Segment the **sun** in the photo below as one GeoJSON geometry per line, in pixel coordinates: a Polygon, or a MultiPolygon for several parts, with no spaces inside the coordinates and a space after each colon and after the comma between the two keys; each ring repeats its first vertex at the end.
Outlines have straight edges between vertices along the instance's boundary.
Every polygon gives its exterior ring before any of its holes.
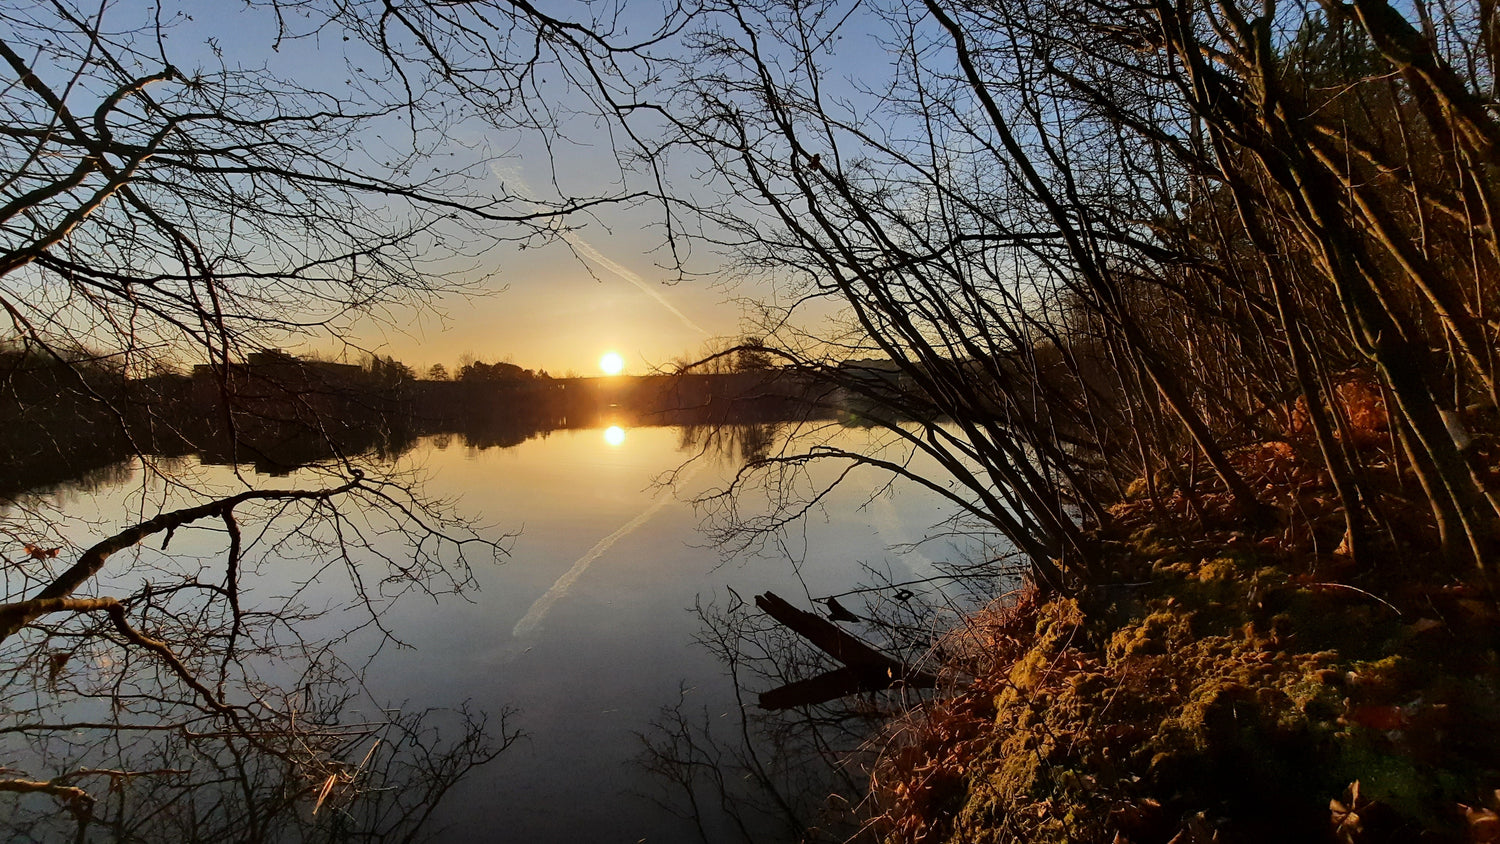
{"type": "Polygon", "coordinates": [[[617,352],[611,351],[606,353],[599,359],[599,368],[607,375],[618,375],[623,371],[625,363],[623,357],[617,352]]]}

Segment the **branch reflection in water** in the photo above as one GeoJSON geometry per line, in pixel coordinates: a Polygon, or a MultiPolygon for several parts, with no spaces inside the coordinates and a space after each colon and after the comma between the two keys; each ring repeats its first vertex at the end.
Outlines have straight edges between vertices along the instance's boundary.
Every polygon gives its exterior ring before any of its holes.
{"type": "Polygon", "coordinates": [[[0,607],[0,737],[5,752],[3,833],[7,840],[111,839],[165,841],[410,840],[455,782],[502,753],[517,737],[503,709],[491,716],[460,703],[456,708],[407,711],[375,702],[363,685],[371,656],[399,640],[380,617],[402,593],[461,594],[473,584],[471,559],[498,559],[505,546],[474,533],[450,506],[421,497],[419,478],[377,460],[308,467],[274,486],[238,469],[206,466],[196,460],[147,458],[93,471],[65,492],[25,494],[0,502],[0,533],[23,544],[6,543],[4,602],[0,607]]]}
{"type": "MultiPolygon", "coordinates": [[[[815,676],[836,665],[829,657],[731,591],[723,601],[700,602],[695,608],[702,629],[697,641],[723,665],[735,692],[736,709],[722,712],[694,706],[687,688],[677,703],[663,707],[648,731],[642,733],[637,764],[653,778],[650,796],[668,810],[693,823],[702,842],[875,842],[882,838],[866,821],[877,811],[867,804],[869,780],[884,753],[899,752],[901,715],[922,710],[922,703],[964,679],[945,675],[936,691],[901,689],[871,691],[775,711],[764,709],[765,693],[815,676]]],[[[976,564],[940,565],[938,575],[916,581],[890,581],[888,571],[864,570],[870,584],[834,597],[859,607],[860,623],[847,629],[911,667],[933,666],[951,627],[966,608],[988,601],[1019,583],[1019,568],[1009,555],[976,564]]]]}
{"type": "MultiPolygon", "coordinates": [[[[878,694],[842,703],[833,734],[724,703],[827,667],[806,646],[737,605],[720,633],[702,608],[703,639],[728,654],[729,630],[758,631],[768,639],[748,652],[785,661],[753,672],[736,656],[737,685],[709,684],[715,667],[682,649],[694,622],[680,611],[698,591],[773,588],[795,594],[784,558],[710,570],[713,553],[690,547],[692,514],[641,488],[656,471],[676,465],[660,482],[719,482],[745,464],[775,455],[802,421],[631,430],[622,446],[608,447],[601,428],[524,436],[524,449],[486,449],[493,432],[460,432],[389,443],[361,462],[307,464],[263,485],[317,491],[357,482],[340,498],[236,509],[241,544],[235,590],[228,589],[230,528],[220,519],[181,528],[160,551],[165,531],[109,562],[96,594],[121,596],[132,629],[164,643],[213,696],[207,699],[102,613],[47,617],[5,644],[5,659],[28,668],[6,686],[5,752],[22,779],[50,790],[0,797],[18,808],[7,832],[52,840],[75,832],[80,815],[59,814],[79,788],[94,800],[82,809],[95,835],[160,840],[402,838],[426,819],[472,831],[503,825],[544,841],[561,805],[574,829],[692,829],[624,805],[610,782],[593,781],[581,798],[554,781],[553,769],[616,771],[634,749],[630,739],[674,693],[677,677],[691,676],[699,696],[664,711],[659,727],[700,725],[694,706],[710,706],[714,729],[746,722],[697,741],[699,751],[754,734],[760,767],[781,796],[765,805],[797,807],[794,823],[752,813],[703,821],[711,840],[763,840],[786,840],[794,827],[838,828],[825,795],[858,796],[859,767],[816,768],[769,746],[861,755],[860,737],[886,705],[878,694]],[[461,532],[450,507],[414,500],[442,518],[402,523],[403,510],[369,497],[416,489],[416,479],[393,468],[421,464],[432,470],[434,495],[461,496],[487,520],[524,527],[512,566],[468,569],[460,552],[501,547],[453,544],[461,532]],[[513,744],[516,721],[501,709],[489,718],[467,707],[431,712],[387,710],[376,704],[428,695],[523,705],[534,741],[455,790],[457,780],[513,744]],[[599,560],[522,644],[506,635],[590,553],[599,560]],[[469,589],[483,583],[482,604],[389,601],[402,591],[436,595],[469,589]],[[420,650],[400,654],[388,647],[404,636],[420,650]]],[[[94,493],[81,488],[21,498],[7,514],[12,532],[49,529],[64,562],[126,520],[192,503],[169,479],[193,472],[207,499],[243,486],[233,467],[206,465],[216,457],[185,456],[100,472],[94,493]],[[115,515],[46,528],[49,512],[85,512],[113,495],[115,515]]],[[[833,552],[801,570],[821,591],[850,581],[849,562],[913,540],[908,524],[929,518],[917,499],[869,499],[868,488],[830,506],[837,519],[833,552]]],[[[902,602],[884,609],[840,595],[862,617],[888,617],[902,602]]],[[[14,597],[35,594],[35,579],[10,584],[14,597]]],[[[39,569],[40,563],[12,559],[10,573],[39,569]]],[[[907,649],[927,642],[914,622],[907,649]]],[[[912,553],[902,559],[926,571],[928,558],[912,553]]],[[[913,572],[892,571],[887,580],[906,582],[913,572]]],[[[879,631],[859,634],[889,648],[879,631]]],[[[682,750],[663,759],[696,758],[682,750]]]]}

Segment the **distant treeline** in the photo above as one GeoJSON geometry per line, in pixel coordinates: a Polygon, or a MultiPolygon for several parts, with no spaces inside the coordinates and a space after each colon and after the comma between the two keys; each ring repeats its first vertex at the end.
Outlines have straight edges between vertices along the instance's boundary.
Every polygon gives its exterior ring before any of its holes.
{"type": "Polygon", "coordinates": [[[717,373],[558,379],[506,363],[465,365],[456,380],[420,380],[399,362],[374,358],[364,366],[303,359],[275,351],[259,352],[230,367],[197,366],[191,374],[169,373],[133,378],[109,360],[82,355],[70,360],[12,350],[0,352],[0,459],[11,469],[0,483],[0,497],[59,483],[138,454],[195,455],[210,464],[252,464],[260,471],[279,475],[313,462],[368,453],[399,454],[424,436],[452,432],[479,448],[512,446],[549,430],[615,425],[711,425],[759,422],[815,413],[824,400],[803,377],[775,369],[717,373]]]}

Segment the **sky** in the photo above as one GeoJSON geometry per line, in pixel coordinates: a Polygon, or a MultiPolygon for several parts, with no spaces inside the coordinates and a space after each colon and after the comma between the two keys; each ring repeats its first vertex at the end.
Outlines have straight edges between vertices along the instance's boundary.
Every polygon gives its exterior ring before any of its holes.
{"type": "MultiPolygon", "coordinates": [[[[561,241],[535,249],[502,244],[485,256],[484,267],[454,270],[485,279],[485,293],[473,298],[453,296],[434,301],[429,309],[383,309],[357,324],[349,337],[356,349],[339,349],[335,343],[314,338],[287,344],[291,351],[354,356],[362,349],[401,360],[421,373],[439,362],[452,371],[462,359],[502,360],[555,374],[599,375],[599,359],[611,350],[623,356],[626,373],[641,374],[673,360],[700,356],[711,341],[740,336],[740,308],[732,302],[733,292],[709,276],[673,284],[674,274],[658,265],[661,236],[648,209],[631,214],[605,212],[593,219],[579,219],[561,241]]],[[[310,86],[342,84],[352,65],[360,62],[357,44],[330,43],[333,39],[281,42],[273,53],[274,19],[235,3],[185,4],[194,18],[177,32],[177,55],[202,55],[200,44],[212,36],[229,65],[267,67],[310,86]]],[[[542,147],[522,139],[495,136],[458,138],[463,143],[484,143],[509,153],[493,170],[512,189],[548,184],[555,177],[542,147]]],[[[588,190],[591,178],[606,182],[615,176],[606,140],[584,137],[555,151],[560,167],[576,186],[588,190]]]]}
{"type": "Polygon", "coordinates": [[[406,362],[421,371],[438,362],[452,370],[464,355],[488,361],[507,359],[525,368],[544,369],[553,374],[597,375],[600,356],[614,350],[624,358],[628,374],[641,374],[676,359],[699,355],[711,339],[736,336],[740,314],[726,287],[705,280],[669,284],[672,274],[656,266],[650,250],[653,236],[643,224],[642,229],[596,233],[588,228],[572,237],[573,250],[563,244],[506,253],[492,279],[494,291],[477,298],[452,297],[436,302],[433,311],[399,311],[366,322],[355,343],[406,362]]]}
{"type": "MultiPolygon", "coordinates": [[[[605,353],[619,353],[630,375],[705,356],[747,336],[761,336],[742,309],[775,295],[765,276],[739,283],[701,239],[693,243],[685,275],[663,243],[662,208],[644,201],[634,208],[600,207],[557,223],[550,242],[505,240],[519,233],[497,222],[494,243],[467,240],[469,255],[453,255],[436,245],[453,231],[426,229],[435,246],[423,250],[424,270],[445,288],[472,287],[472,296],[445,295],[413,308],[380,301],[330,329],[274,338],[268,342],[292,353],[358,362],[370,353],[399,360],[421,373],[440,363],[452,373],[464,360],[505,361],[558,375],[596,375],[605,353]]],[[[378,18],[386,8],[380,0],[290,3],[258,0],[61,0],[57,6],[91,22],[102,14],[104,39],[127,74],[159,74],[169,62],[182,76],[158,82],[205,102],[222,93],[245,115],[280,113],[273,97],[283,91],[304,109],[326,109],[342,118],[367,90],[401,93],[401,83],[360,35],[310,23],[304,10],[359,8],[378,18]],[[220,64],[234,72],[227,88],[216,88],[220,64]],[[159,41],[153,21],[167,24],[159,41]],[[192,84],[199,73],[210,85],[192,84]]],[[[417,163],[399,162],[411,134],[400,110],[375,118],[347,146],[337,127],[310,131],[309,150],[377,181],[411,163],[417,183],[435,173],[463,173],[441,188],[444,198],[515,196],[545,201],[659,187],[638,174],[624,179],[608,124],[593,117],[552,66],[533,74],[525,106],[562,113],[562,135],[523,134],[486,124],[450,96],[435,104],[461,117],[433,122],[444,147],[417,163]]],[[[344,263],[325,259],[349,253],[338,232],[381,230],[363,225],[365,211],[445,226],[446,207],[413,214],[370,192],[356,195],[351,219],[331,189],[332,218],[298,214],[294,197],[307,183],[264,190],[257,178],[246,176],[234,188],[271,204],[242,215],[207,203],[202,216],[187,197],[234,197],[218,188],[174,193],[168,181],[154,182],[168,208],[186,215],[213,263],[253,272],[311,262],[312,269],[280,290],[245,289],[250,313],[318,326],[348,296],[364,296],[386,278],[371,272],[363,254],[344,263]],[[321,228],[281,230],[283,206],[294,220],[317,220],[321,228]],[[325,262],[339,289],[332,296],[317,276],[325,262]],[[348,286],[351,270],[373,284],[348,286]],[[285,312],[261,314],[260,306],[285,312]]],[[[101,77],[77,69],[110,65],[77,58],[94,43],[52,18],[48,3],[0,15],[5,27],[20,23],[38,57],[59,55],[45,46],[58,31],[77,52],[40,71],[53,87],[70,89],[92,111],[106,92],[88,87],[101,77]]],[[[726,213],[710,165],[674,147],[668,194],[726,213]]],[[[880,78],[892,59],[863,29],[854,31],[846,59],[830,59],[830,71],[849,81],[880,78]]],[[[84,296],[56,321],[87,346],[90,330],[111,337],[116,325],[84,296]]],[[[204,349],[172,334],[176,325],[166,319],[161,335],[144,344],[169,365],[186,366],[203,361],[204,349]]],[[[616,42],[642,36],[669,2],[616,0],[628,32],[614,32],[616,42]]],[[[101,224],[98,245],[76,236],[81,249],[96,247],[143,273],[135,240],[110,241],[112,229],[101,224]]],[[[610,0],[546,0],[545,7],[567,20],[608,9],[610,0]]],[[[531,35],[510,39],[486,31],[482,48],[528,53],[531,35]]],[[[805,310],[820,321],[838,306],[820,301],[805,310]]],[[[462,15],[471,6],[437,3],[433,8],[462,15]]],[[[147,255],[175,266],[169,246],[147,255]]],[[[677,221],[685,225],[712,225],[706,216],[677,221]]],[[[208,122],[232,138],[231,124],[208,122]]],[[[147,95],[129,104],[149,109],[147,95]]],[[[418,86],[421,69],[406,66],[418,86]]]]}

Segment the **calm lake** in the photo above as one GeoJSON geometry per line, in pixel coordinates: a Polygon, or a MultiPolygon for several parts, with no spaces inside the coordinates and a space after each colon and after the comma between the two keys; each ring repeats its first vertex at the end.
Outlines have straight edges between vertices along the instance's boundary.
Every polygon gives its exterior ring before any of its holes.
{"type": "MultiPolygon", "coordinates": [[[[743,462],[724,450],[702,449],[685,428],[669,427],[557,430],[510,447],[470,448],[460,435],[428,437],[394,460],[423,478],[427,496],[452,500],[458,512],[512,538],[504,561],[475,565],[477,588],[460,597],[407,594],[380,610],[380,622],[408,647],[382,646],[365,674],[372,699],[407,710],[469,704],[492,713],[514,708],[507,725],[524,731],[524,738],[448,794],[433,821],[447,841],[681,841],[699,836],[665,788],[636,762],[661,708],[676,704],[713,718],[734,718],[739,705],[723,664],[695,641],[703,627],[692,609],[697,602],[730,602],[770,590],[810,610],[810,600],[870,584],[866,566],[899,583],[933,576],[942,562],[958,562],[976,553],[976,541],[940,529],[949,509],[936,494],[907,483],[889,487],[876,471],[857,471],[775,544],[726,558],[699,529],[703,516],[690,502],[707,491],[722,487],[743,462]],[[657,484],[676,469],[675,489],[657,484]]],[[[173,498],[162,482],[126,465],[88,487],[65,487],[40,497],[41,505],[74,514],[93,512],[96,523],[72,525],[79,545],[173,498]]],[[[261,590],[304,579],[308,559],[261,563],[261,590]]],[[[234,488],[228,467],[199,465],[189,456],[181,467],[214,485],[234,488]]],[[[855,427],[834,431],[836,444],[863,449],[876,434],[855,427]]],[[[302,470],[284,478],[251,478],[258,487],[319,482],[302,470]]],[[[377,639],[366,630],[343,644],[354,654],[372,650],[377,639]]],[[[217,539],[191,536],[175,542],[202,542],[210,555],[217,539]]],[[[762,505],[752,490],[742,504],[748,511],[762,505]]],[[[707,837],[719,837],[710,818],[707,837]]],[[[861,595],[844,601],[862,608],[861,595]]]]}

